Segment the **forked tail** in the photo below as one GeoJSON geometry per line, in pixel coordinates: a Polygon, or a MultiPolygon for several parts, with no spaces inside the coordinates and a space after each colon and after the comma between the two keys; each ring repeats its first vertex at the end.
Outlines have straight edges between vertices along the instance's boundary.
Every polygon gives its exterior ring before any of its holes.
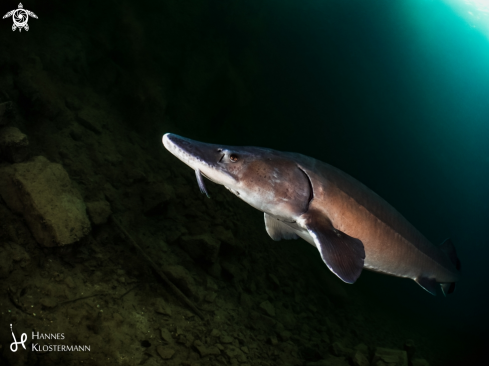
{"type": "MultiPolygon", "coordinates": [[[[450,238],[448,238],[441,244],[439,248],[444,252],[459,272],[461,269],[461,263],[457,255],[455,247],[450,238]]],[[[441,288],[445,296],[454,292],[455,288],[455,282],[450,282],[448,283],[440,283],[441,288]]]]}

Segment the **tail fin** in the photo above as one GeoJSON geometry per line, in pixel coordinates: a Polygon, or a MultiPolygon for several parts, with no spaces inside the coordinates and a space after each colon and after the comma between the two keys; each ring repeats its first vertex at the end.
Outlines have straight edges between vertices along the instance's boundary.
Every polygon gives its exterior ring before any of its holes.
{"type": "MultiPolygon", "coordinates": [[[[447,238],[439,247],[447,256],[451,261],[457,270],[460,271],[461,269],[461,263],[456,253],[456,249],[451,240],[452,239],[447,238]]],[[[440,283],[441,288],[445,296],[454,292],[455,288],[455,281],[450,283],[440,283]]]]}

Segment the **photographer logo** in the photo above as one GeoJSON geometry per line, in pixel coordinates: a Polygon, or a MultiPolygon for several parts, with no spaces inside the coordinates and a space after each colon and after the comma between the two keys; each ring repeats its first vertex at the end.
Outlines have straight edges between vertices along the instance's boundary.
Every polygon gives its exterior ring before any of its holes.
{"type": "Polygon", "coordinates": [[[24,9],[22,3],[19,3],[18,8],[9,12],[3,16],[3,19],[7,18],[11,16],[13,19],[13,23],[12,30],[14,31],[18,28],[20,33],[22,29],[23,27],[27,32],[29,29],[28,22],[29,16],[30,16],[37,19],[38,18],[36,14],[35,14],[31,11],[24,9]]]}
{"type": "Polygon", "coordinates": [[[18,348],[18,345],[21,344],[24,349],[26,349],[25,344],[25,343],[27,339],[27,335],[26,333],[22,333],[21,338],[19,342],[17,342],[15,335],[13,332],[12,328],[12,324],[10,324],[10,326],[14,342],[12,344],[11,342],[10,348],[12,352],[16,352],[18,348]]]}
{"type": "MultiPolygon", "coordinates": [[[[32,336],[31,351],[36,352],[51,352],[55,351],[62,352],[90,352],[90,345],[77,345],[55,344],[41,344],[33,342],[36,340],[43,340],[43,343],[47,340],[64,340],[65,338],[64,333],[46,333],[32,332],[32,336]]],[[[23,332],[18,342],[12,328],[12,323],[10,325],[13,341],[10,346],[10,351],[17,352],[20,344],[26,351],[27,334],[23,332]]]]}

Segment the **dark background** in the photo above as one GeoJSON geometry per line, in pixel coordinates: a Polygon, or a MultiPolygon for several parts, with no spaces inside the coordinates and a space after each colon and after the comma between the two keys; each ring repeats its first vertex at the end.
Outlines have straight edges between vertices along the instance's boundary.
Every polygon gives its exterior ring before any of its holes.
{"type": "Polygon", "coordinates": [[[213,131],[189,132],[192,138],[204,137],[209,142],[242,145],[255,145],[307,154],[336,166],[363,182],[393,205],[431,241],[438,246],[447,236],[452,238],[462,263],[463,278],[453,295],[432,297],[411,281],[364,272],[359,283],[380,304],[401,308],[432,323],[437,322],[473,333],[487,330],[489,302],[487,276],[489,212],[489,44],[487,36],[469,24],[444,3],[429,1],[373,1],[285,3],[278,4],[273,10],[274,18],[263,37],[260,50],[262,77],[254,86],[254,99],[249,110],[215,116],[213,131]]]}
{"type": "MultiPolygon", "coordinates": [[[[334,165],[361,181],[393,205],[434,244],[439,244],[447,237],[452,237],[462,264],[462,279],[453,295],[433,297],[411,281],[365,271],[354,287],[362,291],[369,305],[396,318],[409,317],[431,326],[440,325],[440,332],[456,332],[479,341],[487,340],[489,298],[487,273],[489,213],[489,41],[487,35],[473,27],[447,4],[439,1],[417,0],[281,1],[159,1],[147,0],[114,2],[89,1],[34,0],[23,5],[37,14],[39,19],[31,19],[29,33],[10,32],[11,19],[4,20],[0,53],[0,68],[10,67],[15,76],[24,68],[11,61],[21,57],[28,64],[40,59],[44,69],[56,82],[91,87],[115,104],[121,115],[121,128],[130,127],[144,135],[149,146],[162,150],[161,137],[164,132],[175,132],[190,138],[230,145],[252,145],[302,153],[334,165]]],[[[25,114],[41,112],[52,120],[49,94],[42,88],[35,102],[27,103],[29,89],[6,77],[0,84],[23,107],[25,114]]],[[[18,1],[4,1],[5,11],[17,8],[18,1]]],[[[30,119],[24,130],[41,124],[30,119]]]]}

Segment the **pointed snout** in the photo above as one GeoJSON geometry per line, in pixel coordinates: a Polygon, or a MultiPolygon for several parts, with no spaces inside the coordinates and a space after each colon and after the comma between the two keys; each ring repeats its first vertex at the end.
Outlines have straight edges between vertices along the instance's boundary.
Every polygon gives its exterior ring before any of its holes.
{"type": "Polygon", "coordinates": [[[222,159],[224,146],[217,145],[193,140],[167,132],[163,137],[162,142],[166,149],[191,168],[195,170],[199,170],[204,176],[215,183],[230,186],[235,183],[235,178],[227,171],[226,166],[219,163],[222,159]]]}
{"type": "Polygon", "coordinates": [[[176,135],[169,134],[171,133],[165,133],[162,138],[162,142],[166,149],[170,151],[172,142],[171,141],[171,137],[176,135]]]}
{"type": "Polygon", "coordinates": [[[177,135],[169,133],[166,133],[162,139],[163,144],[167,150],[183,162],[193,169],[201,169],[205,166],[215,166],[218,160],[217,145],[200,142],[177,135]]]}
{"type": "Polygon", "coordinates": [[[216,183],[227,185],[232,184],[234,180],[224,168],[219,165],[219,161],[222,157],[222,146],[200,142],[167,132],[162,139],[163,144],[168,151],[191,168],[195,170],[199,170],[204,176],[216,183]]]}
{"type": "Polygon", "coordinates": [[[173,155],[192,168],[195,169],[199,168],[196,163],[201,159],[203,147],[202,145],[207,145],[200,142],[196,141],[174,134],[166,133],[162,139],[163,144],[167,150],[173,154],[173,155]]]}
{"type": "Polygon", "coordinates": [[[209,147],[213,145],[189,139],[175,134],[167,133],[162,138],[163,145],[172,153],[175,151],[181,150],[187,153],[195,153],[199,150],[201,150],[205,147],[209,147]]]}
{"type": "Polygon", "coordinates": [[[193,141],[188,139],[187,139],[178,135],[169,133],[167,133],[163,135],[162,142],[166,149],[171,152],[173,153],[177,148],[181,148],[182,144],[182,141],[193,141]]]}

